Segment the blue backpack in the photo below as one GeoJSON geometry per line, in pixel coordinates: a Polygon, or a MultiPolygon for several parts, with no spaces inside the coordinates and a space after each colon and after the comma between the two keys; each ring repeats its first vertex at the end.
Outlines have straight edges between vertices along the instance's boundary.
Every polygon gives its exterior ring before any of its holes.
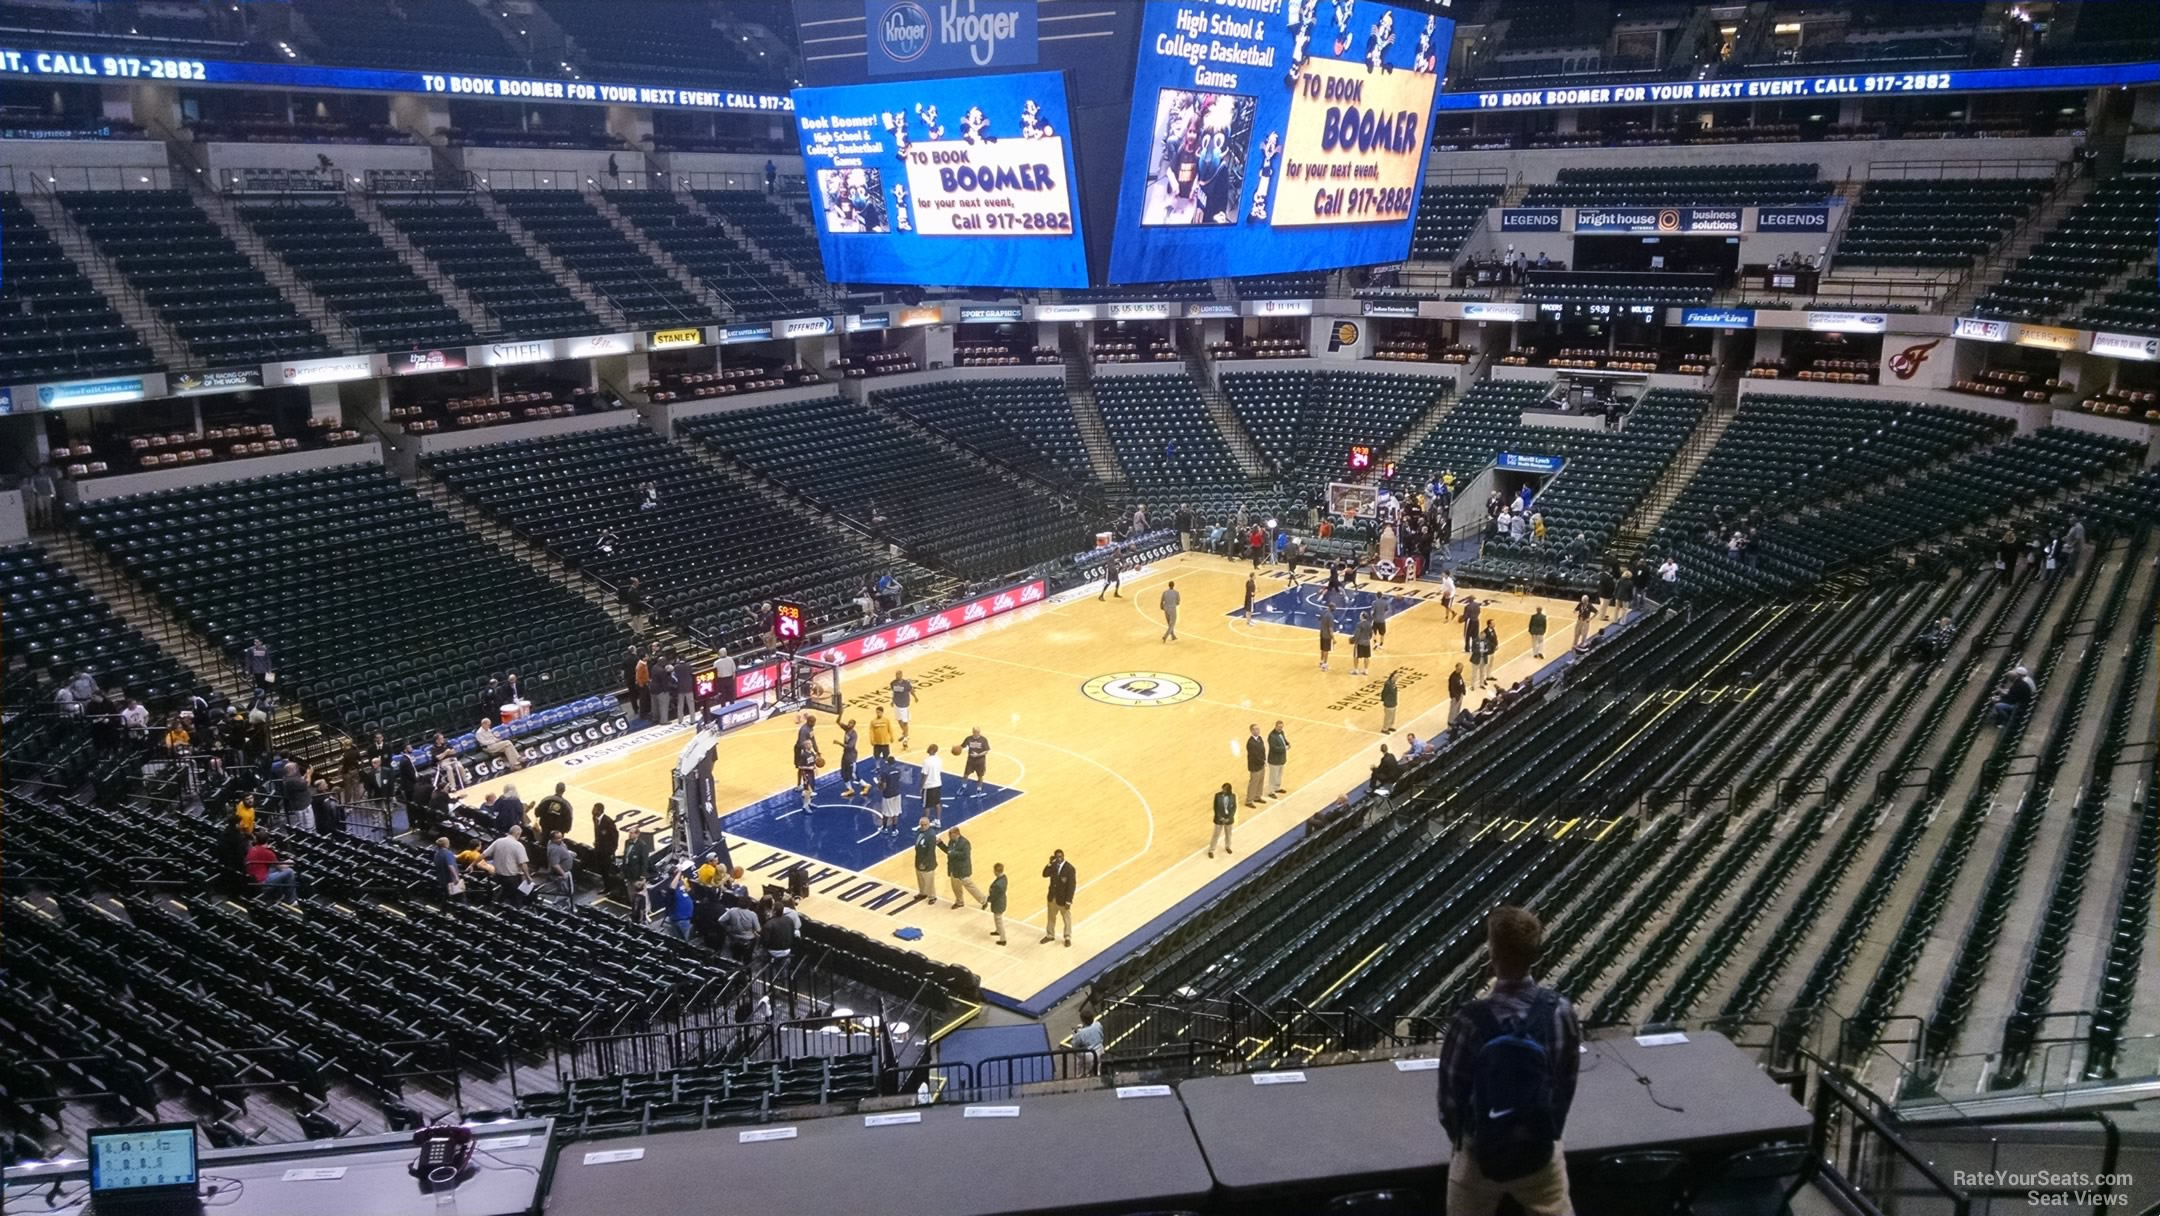
{"type": "Polygon", "coordinates": [[[1488,1001],[1470,1005],[1469,1013],[1484,1041],[1473,1059],[1468,1137],[1480,1171],[1491,1180],[1503,1182],[1521,1178],[1545,1166],[1551,1160],[1559,1129],[1553,1108],[1553,1065],[1542,1035],[1531,1028],[1550,1028],[1560,998],[1556,992],[1541,988],[1522,1017],[1499,1018],[1488,1001]]]}

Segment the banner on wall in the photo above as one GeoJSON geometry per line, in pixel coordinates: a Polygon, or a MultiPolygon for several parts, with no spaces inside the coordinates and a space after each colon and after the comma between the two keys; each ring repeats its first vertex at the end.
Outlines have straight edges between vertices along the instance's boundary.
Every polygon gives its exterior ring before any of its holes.
{"type": "Polygon", "coordinates": [[[1740,329],[1753,328],[1755,324],[1755,312],[1754,308],[1729,307],[1725,308],[1686,308],[1682,310],[1682,326],[1689,327],[1740,329]]]}
{"type": "Polygon", "coordinates": [[[866,0],[864,9],[869,75],[882,76],[935,72],[948,73],[1033,66],[1038,60],[1036,0],[866,0]]]}
{"type": "Polygon", "coordinates": [[[1261,299],[1244,302],[1242,306],[1247,315],[1266,317],[1286,317],[1309,316],[1313,314],[1314,302],[1310,299],[1261,299]]]}
{"type": "Polygon", "coordinates": [[[1034,304],[1032,311],[1033,319],[1040,321],[1076,321],[1096,319],[1100,315],[1099,305],[1084,303],[1034,304]]]}
{"type": "Polygon", "coordinates": [[[1781,231],[1827,233],[1830,227],[1830,208],[1826,206],[1757,208],[1756,225],[1757,232],[1777,232],[1781,231]]]}
{"type": "Polygon", "coordinates": [[[1003,323],[1021,321],[1023,311],[1020,305],[1011,306],[962,306],[959,310],[959,322],[964,324],[983,323],[1003,323]]]}
{"type": "Polygon", "coordinates": [[[2095,332],[2091,338],[2090,350],[2093,354],[2143,361],[2160,360],[2160,337],[2095,332]]]}
{"type": "Polygon", "coordinates": [[[936,325],[942,323],[943,313],[939,306],[927,305],[902,309],[896,316],[893,323],[894,327],[915,327],[936,325]]]}
{"type": "Polygon", "coordinates": [[[647,349],[656,350],[699,347],[704,344],[704,330],[700,327],[691,326],[649,331],[646,336],[647,349]]]}
{"type": "Polygon", "coordinates": [[[1958,317],[1953,324],[1953,336],[1957,338],[1990,342],[2004,342],[2010,339],[2010,322],[1972,317],[1958,317]]]}
{"type": "Polygon", "coordinates": [[[149,395],[145,380],[140,377],[125,377],[38,385],[36,390],[39,408],[55,410],[140,401],[149,395]]]}
{"type": "Polygon", "coordinates": [[[193,396],[262,388],[264,381],[260,367],[254,368],[174,372],[169,377],[168,389],[172,396],[193,396]]]}
{"type": "Polygon", "coordinates": [[[1574,215],[1573,231],[1578,234],[1658,234],[1737,233],[1742,231],[1743,211],[1737,207],[1640,207],[1619,206],[1576,208],[1574,215]]]}
{"type": "Polygon", "coordinates": [[[428,350],[397,353],[388,356],[388,373],[394,376],[401,376],[464,369],[467,365],[467,357],[463,347],[444,350],[428,350]]]}
{"type": "Polygon", "coordinates": [[[1548,474],[1558,472],[1564,464],[1564,458],[1552,455],[1499,452],[1495,459],[1495,467],[1505,470],[1548,474]]]}
{"type": "Polygon", "coordinates": [[[1463,319],[1490,321],[1521,321],[1524,315],[1524,306],[1519,303],[1468,302],[1461,305],[1463,319]]]}
{"type": "Polygon", "coordinates": [[[554,357],[554,343],[546,340],[529,340],[492,343],[483,348],[483,357],[486,365],[492,367],[511,366],[548,361],[554,357]]]}
{"type": "Polygon", "coordinates": [[[1806,314],[1808,330],[1820,332],[1861,333],[1883,333],[1887,326],[1887,320],[1884,314],[1835,311],[1811,311],[1806,314]]]}
{"type": "Polygon", "coordinates": [[[584,358],[626,354],[631,352],[634,346],[633,335],[627,334],[597,335],[561,340],[563,358],[584,358]]]}
{"type": "Polygon", "coordinates": [[[2018,345],[2057,351],[2072,351],[2079,346],[2079,331],[2066,328],[2040,325],[2021,324],[2016,327],[2014,342],[2018,345]]]}
{"type": "Polygon", "coordinates": [[[1184,307],[1184,316],[1189,319],[1218,318],[1234,317],[1238,315],[1237,304],[1225,302],[1200,302],[1196,301],[1187,303],[1184,307]]]}
{"type": "MultiPolygon", "coordinates": [[[[812,658],[842,666],[860,660],[895,651],[964,626],[999,616],[1044,600],[1047,590],[1043,580],[1034,580],[989,593],[942,610],[859,633],[822,648],[804,651],[812,658]]],[[[779,684],[783,662],[775,661],[737,670],[736,695],[747,698],[773,691],[779,684]]]]}
{"type": "Polygon", "coordinates": [[[833,319],[829,316],[815,316],[780,320],[771,323],[771,336],[777,339],[789,339],[830,334],[834,331],[833,319]]]}
{"type": "Polygon", "coordinates": [[[1500,211],[1500,231],[1513,231],[1559,233],[1563,227],[1563,210],[1559,208],[1505,208],[1500,211]]]}
{"type": "Polygon", "coordinates": [[[1418,316],[1418,305],[1416,301],[1385,301],[1367,300],[1362,302],[1361,310],[1363,315],[1373,317],[1411,318],[1418,316]]]}
{"type": "MultiPolygon", "coordinates": [[[[291,386],[338,382],[372,378],[379,373],[373,356],[359,354],[307,360],[295,360],[266,366],[265,382],[291,386]]],[[[537,343],[544,348],[547,343],[537,343]]]]}
{"type": "Polygon", "coordinates": [[[884,310],[845,315],[843,322],[844,330],[851,333],[883,330],[889,328],[892,320],[891,312],[884,310]]]}
{"type": "Polygon", "coordinates": [[[1113,302],[1106,305],[1108,319],[1113,320],[1141,320],[1168,319],[1172,314],[1172,305],[1167,302],[1113,302]]]}

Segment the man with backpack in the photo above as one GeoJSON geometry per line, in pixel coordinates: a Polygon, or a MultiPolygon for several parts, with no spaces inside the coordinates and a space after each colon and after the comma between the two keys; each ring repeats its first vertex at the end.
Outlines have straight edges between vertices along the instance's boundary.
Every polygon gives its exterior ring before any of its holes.
{"type": "Polygon", "coordinates": [[[1541,947],[1542,925],[1524,908],[1502,905],[1488,918],[1488,942],[1495,980],[1489,995],[1458,1010],[1449,1027],[1441,1057],[1439,1115],[1453,1148],[1445,1205],[1449,1216],[1491,1216],[1504,1196],[1512,1198],[1531,1216],[1562,1216],[1571,1212],[1561,1136],[1576,1087],[1581,1030],[1568,999],[1536,983],[1529,973],[1541,947]]]}

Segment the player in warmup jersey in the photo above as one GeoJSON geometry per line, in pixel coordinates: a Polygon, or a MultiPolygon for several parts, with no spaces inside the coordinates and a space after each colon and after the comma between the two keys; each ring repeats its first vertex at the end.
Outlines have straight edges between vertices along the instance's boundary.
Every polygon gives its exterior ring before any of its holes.
{"type": "Polygon", "coordinates": [[[894,711],[894,717],[899,727],[899,743],[903,751],[909,747],[909,732],[910,712],[916,693],[914,685],[906,679],[903,672],[896,671],[895,676],[888,687],[894,711]]]}
{"type": "Polygon", "coordinates": [[[972,792],[978,798],[981,794],[981,785],[986,779],[986,759],[991,746],[978,726],[971,728],[971,734],[953,749],[964,756],[963,778],[975,783],[972,792]]]}
{"type": "Polygon", "coordinates": [[[860,779],[857,771],[859,763],[859,737],[855,720],[849,719],[839,723],[844,733],[839,744],[841,752],[840,769],[843,797],[855,797],[858,785],[862,794],[868,794],[871,788],[869,783],[860,779]]]}
{"type": "Polygon", "coordinates": [[[796,748],[797,787],[802,797],[803,805],[807,808],[812,802],[817,771],[821,762],[814,738],[806,736],[798,740],[796,748]]]}

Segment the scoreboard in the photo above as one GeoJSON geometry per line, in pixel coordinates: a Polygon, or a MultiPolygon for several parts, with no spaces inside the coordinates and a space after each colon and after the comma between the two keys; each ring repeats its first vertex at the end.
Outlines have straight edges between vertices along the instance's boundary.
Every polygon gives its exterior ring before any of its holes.
{"type": "Polygon", "coordinates": [[[787,601],[774,601],[771,630],[779,646],[791,650],[800,645],[806,635],[806,619],[803,607],[798,603],[787,601]]]}

